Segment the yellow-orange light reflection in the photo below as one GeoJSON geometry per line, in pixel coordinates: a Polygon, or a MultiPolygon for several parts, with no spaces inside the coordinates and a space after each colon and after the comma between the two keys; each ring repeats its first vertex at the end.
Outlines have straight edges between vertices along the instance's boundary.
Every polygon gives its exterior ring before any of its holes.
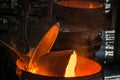
{"type": "Polygon", "coordinates": [[[64,77],[75,77],[76,75],[75,74],[75,70],[77,59],[77,55],[74,50],[72,55],[71,55],[67,66],[66,69],[64,77]]]}
{"type": "Polygon", "coordinates": [[[93,8],[94,7],[92,3],[91,3],[89,8],[93,8]]]}
{"type": "Polygon", "coordinates": [[[32,73],[37,73],[38,68],[37,70],[37,68],[32,68],[28,71],[32,73]]]}

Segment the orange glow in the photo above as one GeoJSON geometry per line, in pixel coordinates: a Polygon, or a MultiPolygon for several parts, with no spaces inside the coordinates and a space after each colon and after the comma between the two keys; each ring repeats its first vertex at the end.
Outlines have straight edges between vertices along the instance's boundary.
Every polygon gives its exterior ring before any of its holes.
{"type": "Polygon", "coordinates": [[[103,4],[98,2],[92,1],[93,2],[89,1],[84,1],[76,0],[77,1],[72,0],[74,1],[68,0],[65,1],[65,0],[62,1],[58,2],[59,5],[67,7],[80,8],[84,8],[88,9],[86,8],[91,9],[99,8],[103,7],[103,4]]]}
{"type": "Polygon", "coordinates": [[[95,61],[81,56],[77,56],[78,59],[76,67],[76,76],[80,76],[78,77],[82,76],[86,76],[95,74],[101,71],[102,68],[100,64],[95,61]]]}
{"type": "Polygon", "coordinates": [[[89,8],[94,8],[93,4],[91,3],[89,8]]]}
{"type": "Polygon", "coordinates": [[[77,55],[74,50],[73,53],[70,57],[68,64],[65,71],[65,75],[63,76],[68,77],[75,77],[76,76],[75,73],[75,68],[77,60],[77,55]]]}
{"type": "Polygon", "coordinates": [[[32,68],[28,69],[28,71],[35,74],[36,72],[37,74],[38,68],[33,65],[29,66],[32,68]]]}
{"type": "MultiPolygon", "coordinates": [[[[30,66],[34,63],[36,63],[36,65],[39,61],[40,57],[46,54],[47,52],[48,54],[51,49],[58,35],[60,29],[60,25],[61,24],[57,23],[53,25],[45,35],[42,39],[33,53],[33,54],[28,65],[28,69],[32,67],[30,66]]],[[[34,71],[34,70],[33,69],[33,71],[34,71]]]]}
{"type": "Polygon", "coordinates": [[[16,62],[17,67],[22,70],[26,70],[26,65],[20,60],[22,59],[18,59],[16,62]]]}
{"type": "MultiPolygon", "coordinates": [[[[19,70],[22,70],[33,73],[34,74],[42,75],[47,76],[62,77],[81,77],[93,75],[97,73],[101,72],[102,67],[101,66],[100,64],[95,61],[81,56],[77,56],[78,52],[77,54],[77,51],[58,51],[54,52],[50,52],[50,53],[45,55],[40,58],[39,65],[31,66],[32,68],[28,70],[27,70],[25,65],[21,60],[17,60],[16,64],[19,70]]],[[[22,73],[20,72],[19,72],[20,74],[22,73]]]]}

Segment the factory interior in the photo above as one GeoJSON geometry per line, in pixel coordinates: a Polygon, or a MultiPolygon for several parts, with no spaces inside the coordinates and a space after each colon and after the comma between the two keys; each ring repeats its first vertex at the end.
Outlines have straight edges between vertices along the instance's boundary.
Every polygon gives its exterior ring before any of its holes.
{"type": "Polygon", "coordinates": [[[74,80],[113,80],[120,80],[120,22],[120,0],[0,0],[0,80],[57,80],[63,80],[67,79],[74,80]],[[70,78],[63,77],[65,73],[62,71],[68,62],[68,57],[69,59],[72,57],[72,53],[74,54],[74,50],[76,51],[78,56],[78,60],[76,64],[78,63],[78,67],[76,67],[76,76],[69,76],[70,78]],[[24,69],[18,68],[26,64],[18,64],[20,60],[24,62],[24,60],[29,60],[29,64],[38,59],[39,59],[37,64],[40,68],[38,72],[40,74],[35,73],[35,75],[28,70],[25,70],[26,66],[24,66],[24,69]],[[52,30],[54,26],[58,26],[56,30],[52,30]],[[100,68],[99,72],[94,72],[92,71],[98,70],[99,66],[100,68]],[[36,53],[36,57],[34,57],[32,53],[36,53]],[[70,55],[64,54],[66,53],[70,53],[70,55]],[[40,51],[37,55],[37,50],[40,51]],[[43,73],[45,69],[46,73],[43,73]],[[73,52],[71,53],[69,51],[69,50],[73,52]],[[48,68],[48,73],[46,72],[48,68]],[[91,72],[90,74],[87,73],[91,72]],[[50,32],[51,30],[51,36],[50,32]],[[95,67],[95,69],[92,68],[95,67]],[[80,55],[80,60],[79,58],[80,55]],[[83,64],[85,65],[80,65],[83,64]]]}

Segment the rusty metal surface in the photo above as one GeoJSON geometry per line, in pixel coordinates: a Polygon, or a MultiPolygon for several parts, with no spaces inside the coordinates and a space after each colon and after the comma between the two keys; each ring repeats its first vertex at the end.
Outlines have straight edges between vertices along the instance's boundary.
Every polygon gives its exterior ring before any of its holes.
{"type": "Polygon", "coordinates": [[[31,80],[104,80],[102,74],[100,73],[90,76],[80,77],[73,77],[69,78],[57,77],[52,77],[39,75],[33,74],[26,72],[23,71],[23,73],[21,77],[19,78],[22,80],[28,80],[26,79],[31,80]]]}
{"type": "Polygon", "coordinates": [[[103,7],[96,8],[92,9],[86,8],[77,8],[65,6],[62,6],[56,3],[53,11],[54,12],[56,16],[56,20],[61,22],[64,26],[64,24],[69,24],[79,27],[79,28],[84,27],[90,28],[92,27],[97,28],[101,27],[105,29],[106,28],[109,26],[110,26],[110,21],[109,23],[110,19],[109,21],[106,16],[102,13],[103,11],[103,7]]]}

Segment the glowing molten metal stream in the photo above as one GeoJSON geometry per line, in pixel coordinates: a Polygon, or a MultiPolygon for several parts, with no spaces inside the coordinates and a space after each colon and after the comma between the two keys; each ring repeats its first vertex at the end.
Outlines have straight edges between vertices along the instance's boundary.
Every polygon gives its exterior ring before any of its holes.
{"type": "Polygon", "coordinates": [[[75,74],[75,70],[77,59],[77,55],[75,51],[74,50],[72,55],[71,55],[67,66],[66,69],[64,77],[75,77],[76,75],[75,74]]]}

